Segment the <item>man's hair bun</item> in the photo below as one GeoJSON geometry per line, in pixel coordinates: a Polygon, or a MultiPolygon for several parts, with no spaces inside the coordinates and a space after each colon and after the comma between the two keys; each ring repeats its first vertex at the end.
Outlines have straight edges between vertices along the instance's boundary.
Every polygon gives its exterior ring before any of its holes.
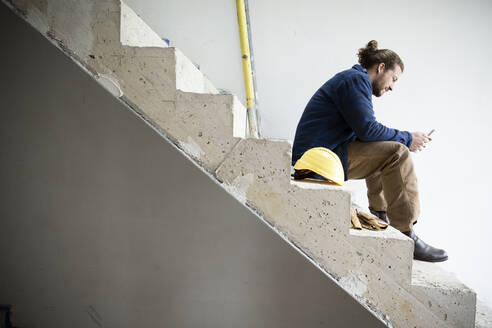
{"type": "Polygon", "coordinates": [[[376,51],[378,46],[378,44],[376,40],[371,40],[371,42],[370,40],[366,46],[366,49],[372,51],[376,51]]]}

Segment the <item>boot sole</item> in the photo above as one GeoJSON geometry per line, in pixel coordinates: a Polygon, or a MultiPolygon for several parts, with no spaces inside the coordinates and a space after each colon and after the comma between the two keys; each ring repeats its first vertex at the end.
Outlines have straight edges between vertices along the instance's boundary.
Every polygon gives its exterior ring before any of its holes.
{"type": "Polygon", "coordinates": [[[448,258],[447,255],[445,258],[439,259],[423,259],[415,258],[414,256],[414,260],[417,260],[427,262],[443,262],[449,259],[448,258]]]}

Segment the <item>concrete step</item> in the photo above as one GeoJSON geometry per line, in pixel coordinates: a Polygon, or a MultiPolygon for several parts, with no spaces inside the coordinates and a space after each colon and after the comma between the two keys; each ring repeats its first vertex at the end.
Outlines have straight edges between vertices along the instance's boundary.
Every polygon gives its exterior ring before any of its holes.
{"type": "Polygon", "coordinates": [[[213,173],[241,138],[246,138],[246,111],[235,95],[198,94],[178,91],[175,104],[174,112],[169,114],[165,120],[158,122],[160,126],[166,126],[167,133],[177,140],[177,145],[209,172],[213,173]]]}
{"type": "Polygon", "coordinates": [[[214,173],[219,165],[233,149],[240,139],[245,137],[246,129],[246,110],[234,95],[206,94],[189,93],[177,91],[175,101],[162,101],[156,104],[153,97],[146,98],[141,96],[133,97],[132,100],[124,99],[139,113],[157,129],[163,133],[181,149],[192,158],[201,166],[210,173],[214,173]]]}
{"type": "MultiPolygon", "coordinates": [[[[362,230],[350,229],[350,220],[346,224],[345,229],[349,232],[347,237],[349,241],[357,250],[357,254],[364,259],[379,266],[390,277],[402,285],[410,283],[412,270],[411,265],[413,258],[413,241],[389,225],[384,231],[372,231],[364,229],[362,230]]],[[[334,186],[327,182],[307,179],[301,180],[292,180],[290,184],[302,189],[329,190],[344,190],[344,187],[334,186]]],[[[354,204],[351,205],[358,207],[354,204]]]]}
{"type": "Polygon", "coordinates": [[[258,139],[245,139],[240,141],[231,153],[216,171],[216,176],[218,180],[231,186],[236,186],[237,193],[247,197],[247,204],[262,213],[264,217],[271,221],[281,218],[283,222],[295,222],[299,227],[311,226],[312,230],[316,227],[323,230],[327,233],[348,234],[347,225],[350,219],[348,215],[349,203],[349,194],[341,189],[319,190],[314,189],[304,190],[290,183],[290,167],[291,145],[288,141],[281,141],[258,139]]]}
{"type": "Polygon", "coordinates": [[[438,264],[414,260],[413,264],[412,279],[410,292],[426,306],[431,311],[442,320],[448,323],[450,327],[474,327],[475,323],[476,305],[476,295],[474,291],[459,281],[454,274],[448,272],[442,269],[438,264]]]}
{"type": "Polygon", "coordinates": [[[157,98],[161,101],[176,101],[176,91],[212,94],[219,94],[219,92],[210,82],[179,49],[171,47],[164,48],[156,47],[147,47],[143,48],[122,46],[112,53],[98,58],[98,63],[89,62],[90,68],[100,73],[101,71],[115,79],[124,93],[131,99],[141,96],[157,98]]]}
{"type": "Polygon", "coordinates": [[[303,245],[303,250],[318,263],[330,263],[331,267],[342,268],[346,267],[345,263],[354,260],[349,257],[341,256],[336,245],[346,239],[348,232],[346,228],[349,221],[350,194],[342,190],[304,190],[290,184],[290,158],[291,144],[286,141],[277,141],[258,139],[242,139],[215,172],[216,177],[228,191],[240,201],[255,211],[272,226],[296,244],[303,245]]]}
{"type": "Polygon", "coordinates": [[[369,260],[376,265],[389,276],[402,286],[410,284],[412,272],[413,248],[413,241],[391,226],[388,226],[384,231],[374,231],[363,229],[362,230],[350,229],[349,241],[359,250],[361,256],[369,260]]]}
{"type": "MultiPolygon", "coordinates": [[[[160,47],[164,48],[168,47],[166,43],[129,7],[123,2],[121,2],[120,11],[120,41],[123,46],[140,47],[160,47]]],[[[175,60],[174,64],[175,70],[175,77],[170,77],[175,79],[175,88],[184,92],[207,93],[215,94],[219,93],[207,77],[198,69],[194,63],[190,60],[177,48],[173,48],[175,60]]]]}
{"type": "MultiPolygon", "coordinates": [[[[135,103],[139,103],[141,108],[158,106],[162,103],[175,101],[176,97],[176,54],[174,48],[145,47],[147,48],[129,47],[118,47],[115,52],[110,55],[99,58],[99,65],[103,66],[110,76],[112,76],[118,84],[126,98],[135,103]]],[[[98,69],[95,65],[93,68],[98,69]]]]}
{"type": "Polygon", "coordinates": [[[196,93],[219,94],[219,92],[208,80],[177,48],[169,47],[165,48],[155,47],[147,47],[143,48],[122,46],[111,53],[98,58],[97,65],[93,62],[89,62],[89,68],[97,72],[96,74],[102,74],[101,71],[114,79],[125,94],[131,99],[140,96],[157,96],[159,101],[175,101],[177,91],[191,92],[196,93]]]}

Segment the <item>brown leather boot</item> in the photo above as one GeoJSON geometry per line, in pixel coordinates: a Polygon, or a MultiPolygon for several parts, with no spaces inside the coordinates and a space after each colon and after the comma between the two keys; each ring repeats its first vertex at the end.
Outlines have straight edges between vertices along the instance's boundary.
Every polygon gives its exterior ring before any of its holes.
{"type": "Polygon", "coordinates": [[[448,258],[446,251],[431,246],[427,244],[422,240],[418,237],[413,230],[405,232],[401,232],[411,238],[414,242],[414,259],[417,260],[431,262],[439,262],[446,261],[448,258]]]}

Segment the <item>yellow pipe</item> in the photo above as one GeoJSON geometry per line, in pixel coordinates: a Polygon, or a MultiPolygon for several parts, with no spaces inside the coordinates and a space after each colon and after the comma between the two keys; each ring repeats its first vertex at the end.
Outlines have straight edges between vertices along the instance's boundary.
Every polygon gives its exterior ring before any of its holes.
{"type": "Polygon", "coordinates": [[[250,136],[258,137],[257,128],[254,113],[255,98],[251,65],[249,43],[247,25],[245,6],[243,0],[236,0],[239,30],[240,37],[241,53],[245,87],[246,95],[246,102],[248,114],[248,119],[250,134],[250,136]]]}

